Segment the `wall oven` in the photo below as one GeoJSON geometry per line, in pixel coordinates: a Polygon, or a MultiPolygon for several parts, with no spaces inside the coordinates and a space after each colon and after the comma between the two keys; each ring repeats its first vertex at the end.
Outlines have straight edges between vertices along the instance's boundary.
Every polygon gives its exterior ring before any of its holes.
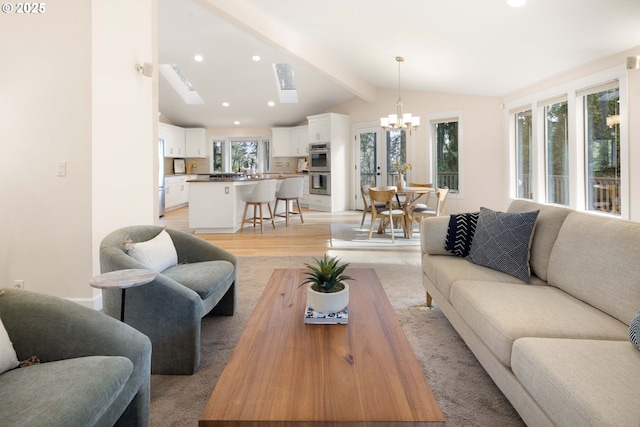
{"type": "Polygon", "coordinates": [[[321,144],[313,143],[309,145],[309,170],[312,172],[328,172],[331,170],[330,159],[330,145],[325,143],[321,144]]]}
{"type": "Polygon", "coordinates": [[[331,195],[331,176],[330,172],[310,172],[309,187],[310,185],[309,192],[311,194],[331,195]]]}

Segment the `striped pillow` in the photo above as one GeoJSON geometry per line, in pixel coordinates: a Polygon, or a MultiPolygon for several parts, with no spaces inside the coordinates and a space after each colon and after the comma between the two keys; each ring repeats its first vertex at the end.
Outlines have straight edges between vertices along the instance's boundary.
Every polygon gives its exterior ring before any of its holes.
{"type": "Polygon", "coordinates": [[[465,257],[469,254],[479,215],[479,211],[470,213],[455,214],[451,215],[447,232],[445,244],[445,249],[456,256],[465,257]]]}
{"type": "Polygon", "coordinates": [[[630,325],[629,332],[629,337],[630,341],[636,348],[636,349],[640,350],[640,310],[632,321],[630,325]]]}

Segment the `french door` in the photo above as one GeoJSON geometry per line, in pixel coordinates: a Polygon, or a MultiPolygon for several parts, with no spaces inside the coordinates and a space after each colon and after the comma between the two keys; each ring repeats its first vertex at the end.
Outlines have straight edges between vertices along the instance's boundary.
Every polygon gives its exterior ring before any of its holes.
{"type": "Polygon", "coordinates": [[[406,163],[406,135],[405,131],[396,130],[392,131],[384,131],[380,126],[367,126],[355,128],[355,158],[357,159],[355,184],[356,208],[361,211],[364,207],[360,190],[361,185],[380,186],[395,185],[397,178],[396,172],[393,166],[394,162],[406,163]]]}

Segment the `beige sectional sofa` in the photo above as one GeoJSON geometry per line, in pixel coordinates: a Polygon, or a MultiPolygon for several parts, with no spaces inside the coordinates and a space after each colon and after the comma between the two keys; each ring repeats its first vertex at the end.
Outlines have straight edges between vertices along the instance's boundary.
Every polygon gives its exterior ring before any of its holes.
{"type": "Polygon", "coordinates": [[[476,264],[463,257],[453,255],[444,248],[449,222],[449,216],[426,219],[421,222],[421,239],[423,282],[427,294],[447,317],[495,383],[509,400],[528,426],[640,426],[640,353],[629,340],[629,326],[640,309],[640,224],[524,201],[512,201],[507,212],[527,212],[539,210],[530,246],[531,284],[526,283],[508,274],[476,264]]]}

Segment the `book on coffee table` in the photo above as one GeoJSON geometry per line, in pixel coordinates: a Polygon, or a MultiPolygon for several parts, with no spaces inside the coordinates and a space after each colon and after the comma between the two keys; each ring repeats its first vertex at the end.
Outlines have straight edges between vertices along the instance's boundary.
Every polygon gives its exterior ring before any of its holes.
{"type": "Polygon", "coordinates": [[[308,324],[348,324],[348,307],[346,307],[342,310],[338,312],[326,313],[316,311],[312,308],[307,305],[305,311],[304,322],[308,324]]]}

